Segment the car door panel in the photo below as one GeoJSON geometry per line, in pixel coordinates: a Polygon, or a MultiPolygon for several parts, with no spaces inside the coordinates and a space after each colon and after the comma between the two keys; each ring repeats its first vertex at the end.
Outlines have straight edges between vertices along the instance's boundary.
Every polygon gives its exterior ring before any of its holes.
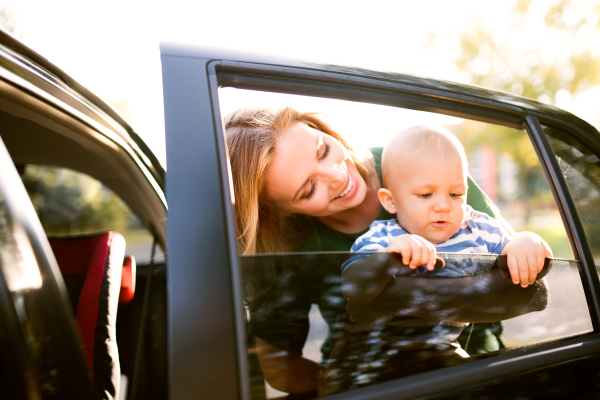
{"type": "MultiPolygon", "coordinates": [[[[169,287],[171,344],[171,394],[186,398],[202,388],[219,397],[225,385],[229,396],[249,398],[246,367],[241,289],[233,220],[233,196],[230,192],[229,176],[217,90],[220,86],[318,96],[388,105],[438,113],[519,128],[527,127],[562,213],[576,258],[581,261],[585,294],[593,328],[597,332],[599,306],[596,299],[598,279],[581,224],[573,213],[574,206],[540,124],[553,124],[579,132],[593,129],[584,122],[556,108],[543,109],[538,103],[508,95],[425,79],[316,64],[259,60],[254,56],[220,53],[216,50],[163,44],[162,51],[169,172],[167,191],[170,207],[169,287]],[[201,328],[204,322],[215,318],[215,311],[226,325],[201,328]],[[187,335],[196,336],[209,345],[195,346],[187,335]],[[197,213],[199,199],[208,212],[197,213]],[[207,377],[195,380],[189,370],[207,377]],[[182,355],[178,342],[191,350],[182,355]],[[209,365],[219,364],[219,368],[208,372],[209,365]],[[218,244],[207,237],[213,235],[219,237],[218,244]],[[214,301],[210,307],[205,306],[209,300],[214,301]]],[[[496,388],[508,381],[520,381],[532,370],[545,369],[552,372],[556,365],[573,362],[570,371],[578,371],[576,365],[590,365],[586,358],[595,356],[600,349],[600,337],[596,332],[479,358],[469,363],[332,395],[332,398],[411,398],[455,391],[465,387],[496,388]]]]}

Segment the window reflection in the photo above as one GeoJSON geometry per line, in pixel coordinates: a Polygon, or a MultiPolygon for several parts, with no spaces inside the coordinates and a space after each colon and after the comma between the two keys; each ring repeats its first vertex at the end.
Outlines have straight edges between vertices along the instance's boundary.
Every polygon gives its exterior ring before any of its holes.
{"type": "Polygon", "coordinates": [[[591,146],[584,145],[571,135],[557,129],[545,127],[544,130],[555,154],[582,223],[596,266],[600,269],[600,160],[591,146]]]}
{"type": "Polygon", "coordinates": [[[435,278],[426,276],[397,278],[386,291],[369,305],[348,304],[344,298],[340,275],[341,266],[351,255],[347,253],[312,254],[301,253],[286,255],[272,255],[241,257],[246,289],[258,271],[269,277],[270,290],[262,292],[246,290],[246,303],[250,305],[248,327],[250,339],[249,357],[255,368],[251,368],[253,397],[258,398],[266,394],[262,378],[273,387],[285,393],[292,388],[304,389],[303,381],[319,383],[315,389],[304,393],[307,397],[317,397],[463,363],[478,358],[472,322],[486,323],[503,321],[503,336],[508,349],[588,332],[592,329],[576,261],[556,259],[548,260],[536,284],[524,289],[511,283],[502,257],[484,255],[442,254],[448,265],[466,264],[468,273],[464,278],[435,278]],[[445,345],[444,341],[455,342],[458,334],[472,330],[468,343],[445,345]],[[394,337],[389,334],[389,326],[395,324],[406,337],[394,337]],[[327,325],[317,319],[313,304],[318,307],[327,325]],[[321,337],[307,340],[311,331],[321,330],[321,337]],[[320,358],[315,357],[315,346],[321,343],[320,358]]]}

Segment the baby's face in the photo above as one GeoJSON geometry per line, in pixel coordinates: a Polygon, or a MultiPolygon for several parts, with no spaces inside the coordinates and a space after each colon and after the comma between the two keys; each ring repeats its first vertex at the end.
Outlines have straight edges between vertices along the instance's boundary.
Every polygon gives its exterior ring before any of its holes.
{"type": "Polygon", "coordinates": [[[456,156],[451,156],[439,159],[427,159],[415,156],[405,158],[396,174],[392,174],[395,180],[389,186],[397,212],[397,220],[401,227],[409,233],[419,235],[433,243],[440,243],[452,237],[460,228],[464,220],[464,211],[466,203],[467,181],[460,158],[456,156]]]}

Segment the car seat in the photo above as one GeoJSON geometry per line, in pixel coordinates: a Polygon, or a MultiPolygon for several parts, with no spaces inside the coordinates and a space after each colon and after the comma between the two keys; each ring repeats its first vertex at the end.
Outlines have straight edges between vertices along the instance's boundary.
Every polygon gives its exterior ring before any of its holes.
{"type": "Polygon", "coordinates": [[[118,304],[130,302],[135,292],[135,261],[132,255],[125,258],[125,240],[121,234],[111,231],[93,235],[56,238],[48,238],[64,279],[85,348],[84,350],[88,360],[95,393],[102,399],[117,399],[121,379],[118,349],[116,339],[116,320],[118,304]]]}

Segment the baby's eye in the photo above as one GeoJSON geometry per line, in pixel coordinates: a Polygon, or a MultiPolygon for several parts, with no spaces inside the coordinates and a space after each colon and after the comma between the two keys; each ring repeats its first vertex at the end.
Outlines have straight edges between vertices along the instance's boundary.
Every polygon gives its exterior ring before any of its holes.
{"type": "Polygon", "coordinates": [[[432,193],[425,193],[423,194],[419,194],[418,196],[419,198],[423,198],[426,199],[431,197],[432,195],[432,193]]]}
{"type": "Polygon", "coordinates": [[[463,196],[463,194],[459,193],[452,193],[451,192],[450,197],[454,198],[458,198],[463,196]]]}

